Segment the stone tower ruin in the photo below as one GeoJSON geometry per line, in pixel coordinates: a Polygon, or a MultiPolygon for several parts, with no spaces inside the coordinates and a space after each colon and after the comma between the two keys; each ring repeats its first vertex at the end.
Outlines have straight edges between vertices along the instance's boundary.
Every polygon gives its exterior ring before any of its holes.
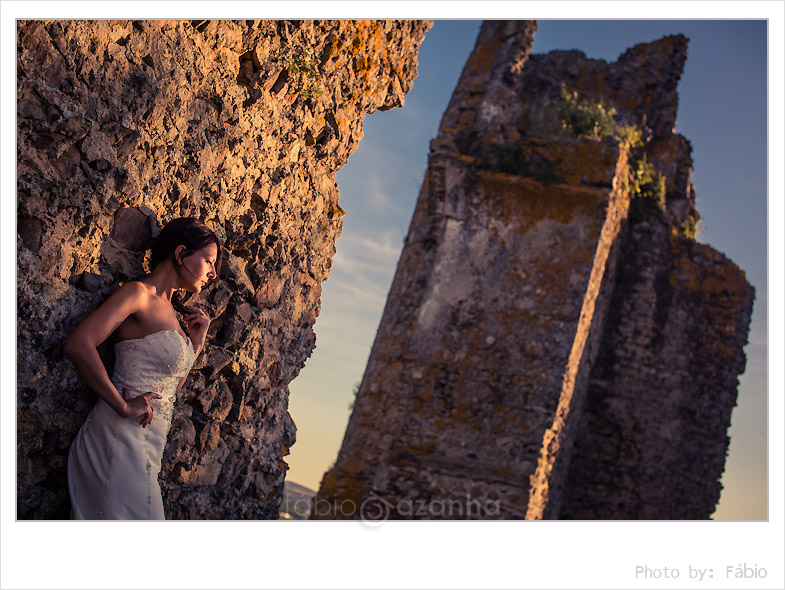
{"type": "Polygon", "coordinates": [[[674,131],[678,101],[676,89],[686,57],[688,39],[677,35],[630,48],[614,64],[592,59],[575,50],[530,56],[536,25],[531,21],[485,22],[430,149],[429,166],[337,462],[325,475],[313,507],[318,518],[709,519],[719,498],[732,409],[735,405],[754,293],[741,270],[724,255],[694,240],[697,220],[689,141],[674,131]]]}

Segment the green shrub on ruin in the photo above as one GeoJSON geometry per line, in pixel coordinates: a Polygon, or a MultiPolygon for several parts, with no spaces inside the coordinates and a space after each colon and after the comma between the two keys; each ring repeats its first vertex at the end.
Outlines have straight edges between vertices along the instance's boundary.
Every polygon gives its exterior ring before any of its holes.
{"type": "Polygon", "coordinates": [[[644,198],[651,199],[661,210],[665,210],[666,196],[665,176],[657,172],[653,164],[646,157],[643,129],[637,125],[617,125],[613,133],[619,144],[619,147],[627,152],[629,173],[624,188],[629,191],[632,198],[644,198]]]}
{"type": "Polygon", "coordinates": [[[627,151],[643,148],[644,144],[642,129],[636,125],[617,125],[614,130],[614,135],[617,139],[621,148],[627,151]]]}
{"type": "Polygon", "coordinates": [[[701,233],[702,226],[697,225],[702,218],[696,209],[684,221],[679,228],[682,234],[689,238],[696,239],[701,233]]]}
{"type": "Polygon", "coordinates": [[[580,100],[578,91],[569,91],[564,83],[562,83],[561,100],[556,106],[558,114],[564,128],[576,136],[598,141],[612,134],[615,128],[614,118],[616,114],[616,109],[601,102],[585,102],[580,100]]]}
{"type": "Polygon", "coordinates": [[[615,125],[614,118],[616,114],[615,108],[602,102],[591,102],[581,99],[577,91],[569,91],[564,83],[562,83],[560,100],[539,102],[528,105],[525,120],[525,133],[527,137],[546,139],[550,141],[570,141],[578,138],[598,141],[614,133],[615,125]]]}
{"type": "Polygon", "coordinates": [[[654,167],[647,159],[644,153],[635,158],[630,159],[631,189],[631,197],[636,197],[652,199],[661,209],[665,208],[666,189],[665,184],[665,177],[656,171],[654,167]]]}

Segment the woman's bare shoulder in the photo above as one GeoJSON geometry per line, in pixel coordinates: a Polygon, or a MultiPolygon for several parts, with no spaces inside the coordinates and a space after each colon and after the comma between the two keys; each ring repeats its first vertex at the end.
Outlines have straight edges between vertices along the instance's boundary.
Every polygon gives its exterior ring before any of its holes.
{"type": "Polygon", "coordinates": [[[136,280],[122,283],[108,298],[103,305],[112,308],[121,307],[125,309],[128,314],[138,311],[146,306],[152,293],[151,287],[140,281],[136,280]]]}
{"type": "Polygon", "coordinates": [[[87,343],[91,346],[96,346],[103,342],[119,326],[130,316],[140,312],[144,313],[149,304],[150,296],[150,288],[139,281],[129,281],[120,286],[113,294],[77,326],[69,339],[87,343]]]}
{"type": "Polygon", "coordinates": [[[112,295],[119,295],[123,298],[137,299],[149,297],[152,291],[150,286],[138,280],[131,281],[122,282],[112,295]]]}

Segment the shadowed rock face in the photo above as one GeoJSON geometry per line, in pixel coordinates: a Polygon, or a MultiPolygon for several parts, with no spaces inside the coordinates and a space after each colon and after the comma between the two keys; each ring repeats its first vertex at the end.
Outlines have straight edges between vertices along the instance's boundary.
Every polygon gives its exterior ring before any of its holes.
{"type": "Polygon", "coordinates": [[[580,418],[559,518],[582,519],[707,519],[714,511],[722,490],[720,479],[725,463],[731,414],[737,398],[738,375],[744,372],[746,360],[742,350],[746,342],[755,291],[735,264],[709,246],[672,234],[672,226],[653,210],[646,220],[632,226],[625,241],[605,330],[587,391],[586,406],[580,418]]]}
{"type": "Polygon", "coordinates": [[[528,21],[485,22],[431,147],[428,170],[336,465],[325,474],[311,514],[318,518],[708,518],[718,498],[718,481],[723,469],[730,412],[736,396],[736,377],[742,370],[753,292],[736,266],[720,254],[686,236],[685,222],[696,213],[689,142],[673,132],[677,102],[676,86],[686,57],[686,39],[680,35],[631,48],[614,64],[588,59],[580,51],[529,55],[536,26],[528,21]],[[613,139],[565,133],[562,127],[543,133],[562,92],[562,84],[585,104],[603,103],[615,109],[617,124],[637,126],[646,140],[640,149],[613,139]],[[660,202],[641,196],[633,179],[645,156],[653,172],[665,176],[660,202]],[[670,408],[646,428],[639,427],[662,405],[670,408]],[[637,453],[632,459],[623,453],[632,443],[637,453]],[[646,346],[646,355],[629,352],[646,346]],[[597,468],[603,475],[584,477],[597,468]],[[672,510],[674,495],[682,505],[672,510]],[[651,482],[663,482],[656,493],[651,482]]]}
{"type": "MultiPolygon", "coordinates": [[[[410,21],[22,21],[18,22],[18,243],[18,518],[67,518],[70,510],[65,473],[68,446],[95,401],[61,351],[68,333],[121,283],[144,274],[144,252],[165,223],[178,216],[196,216],[211,226],[223,241],[225,261],[219,280],[189,302],[199,305],[213,318],[205,349],[179,395],[161,475],[167,518],[277,518],[287,464],[282,460],[295,440],[295,427],[287,411],[289,385],[315,347],[313,325],[319,311],[321,284],[328,276],[342,221],[335,175],[362,138],[362,118],[372,111],[400,106],[416,75],[417,49],[431,23],[410,21]],[[318,94],[307,86],[316,80],[318,94]]],[[[111,370],[111,349],[101,352],[111,370]]]]}

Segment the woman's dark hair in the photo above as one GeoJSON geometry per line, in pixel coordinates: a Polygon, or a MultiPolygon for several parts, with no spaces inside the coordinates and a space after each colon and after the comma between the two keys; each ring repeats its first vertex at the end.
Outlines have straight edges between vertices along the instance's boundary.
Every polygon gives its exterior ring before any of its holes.
{"type": "MultiPolygon", "coordinates": [[[[175,249],[181,245],[185,246],[182,256],[183,259],[198,250],[214,243],[217,247],[217,256],[215,266],[216,273],[219,273],[222,257],[222,249],[219,239],[211,229],[194,218],[176,218],[166,224],[153,243],[150,261],[150,271],[154,270],[156,266],[170,258],[176,269],[181,266],[175,256],[175,249]]],[[[173,305],[180,313],[188,313],[180,301],[173,298],[173,305]]]]}

